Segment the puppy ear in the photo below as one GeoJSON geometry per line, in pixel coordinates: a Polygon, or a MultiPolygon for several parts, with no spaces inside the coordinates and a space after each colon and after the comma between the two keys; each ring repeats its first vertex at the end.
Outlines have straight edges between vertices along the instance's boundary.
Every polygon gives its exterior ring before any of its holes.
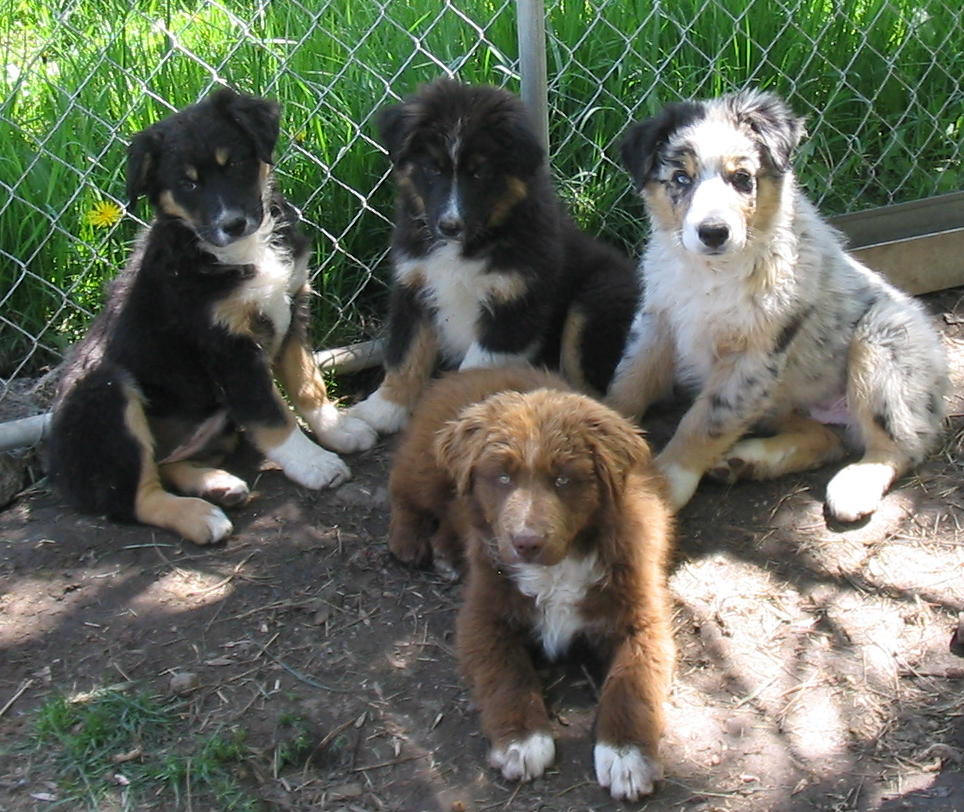
{"type": "Polygon", "coordinates": [[[485,445],[489,417],[485,404],[481,403],[468,407],[454,420],[449,421],[436,434],[433,450],[437,464],[442,470],[455,484],[457,493],[462,496],[467,493],[471,485],[472,471],[485,445]]]}
{"type": "Polygon", "coordinates": [[[149,195],[154,186],[154,181],[162,139],[161,133],[152,126],[134,135],[127,150],[126,185],[126,193],[131,209],[135,205],[138,198],[142,195],[149,195]]]}
{"type": "Polygon", "coordinates": [[[376,122],[381,142],[389,152],[389,156],[393,163],[397,164],[408,147],[414,132],[415,118],[415,113],[410,103],[404,102],[383,108],[378,114],[376,122]]]}
{"type": "Polygon", "coordinates": [[[692,122],[704,113],[704,105],[696,102],[683,102],[668,104],[655,116],[634,124],[626,133],[621,144],[621,162],[633,179],[637,191],[642,190],[651,177],[658,164],[659,152],[674,131],[692,122]]]}
{"type": "Polygon", "coordinates": [[[805,133],[804,119],[793,114],[783,99],[773,93],[754,90],[748,90],[734,94],[728,98],[730,110],[738,120],[747,124],[756,135],[761,145],[764,159],[778,172],[783,173],[789,170],[792,155],[805,133]]]}
{"type": "Polygon", "coordinates": [[[273,164],[272,153],[280,132],[280,105],[275,101],[238,93],[228,88],[221,88],[213,94],[214,103],[218,107],[246,133],[254,144],[257,157],[265,163],[273,164]]]}
{"type": "Polygon", "coordinates": [[[592,451],[597,475],[611,496],[615,497],[620,492],[628,474],[634,468],[651,460],[651,452],[639,429],[624,418],[608,409],[601,407],[586,417],[588,433],[592,440],[592,451]]]}

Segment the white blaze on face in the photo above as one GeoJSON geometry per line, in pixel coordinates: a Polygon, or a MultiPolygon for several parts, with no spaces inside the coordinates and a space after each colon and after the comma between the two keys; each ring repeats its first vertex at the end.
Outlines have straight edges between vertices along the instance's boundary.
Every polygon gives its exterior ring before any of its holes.
{"type": "Polygon", "coordinates": [[[740,159],[756,155],[756,145],[730,121],[707,119],[687,128],[685,141],[692,148],[700,173],[694,178],[689,203],[682,225],[682,243],[687,250],[700,254],[725,254],[738,252],[744,248],[747,238],[747,224],[746,219],[747,199],[726,179],[725,171],[740,159]],[[700,234],[700,228],[725,229],[725,239],[719,244],[708,244],[700,234]]]}
{"type": "Polygon", "coordinates": [[[462,210],[458,182],[458,159],[461,146],[461,137],[458,131],[461,127],[460,121],[455,136],[451,142],[449,148],[449,154],[451,159],[452,169],[451,185],[449,198],[440,216],[440,220],[462,220],[462,210]]]}

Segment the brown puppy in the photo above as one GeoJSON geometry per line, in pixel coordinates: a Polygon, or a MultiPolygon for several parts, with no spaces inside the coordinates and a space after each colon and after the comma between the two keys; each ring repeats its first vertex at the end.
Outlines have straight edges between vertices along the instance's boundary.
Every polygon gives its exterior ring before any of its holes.
{"type": "Polygon", "coordinates": [[[392,477],[393,515],[392,550],[409,561],[465,546],[469,575],[457,629],[459,662],[480,708],[483,729],[492,745],[488,761],[510,779],[528,780],[541,775],[556,755],[550,725],[530,647],[534,643],[552,659],[564,653],[576,636],[583,636],[612,661],[599,702],[594,755],[597,780],[617,799],[635,800],[650,792],[662,772],[657,753],[673,657],[665,576],[671,522],[648,448],[635,427],[607,407],[569,390],[557,377],[526,370],[480,370],[444,378],[427,394],[404,441],[392,477]],[[421,512],[400,497],[421,494],[421,512]]]}
{"type": "Polygon", "coordinates": [[[430,387],[421,399],[395,453],[389,483],[391,510],[389,549],[399,560],[416,565],[425,565],[431,562],[440,575],[457,580],[464,548],[457,528],[461,506],[455,501],[454,482],[436,463],[433,447],[436,432],[447,422],[455,419],[464,408],[496,392],[509,390],[523,392],[542,387],[570,391],[568,384],[559,376],[521,365],[501,368],[472,370],[447,375],[430,387]]]}

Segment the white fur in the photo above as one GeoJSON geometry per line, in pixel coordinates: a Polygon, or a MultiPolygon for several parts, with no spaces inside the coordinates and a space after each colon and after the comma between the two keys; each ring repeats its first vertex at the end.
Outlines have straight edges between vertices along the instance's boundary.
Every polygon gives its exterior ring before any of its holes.
{"type": "Polygon", "coordinates": [[[221,509],[214,505],[210,505],[207,514],[202,517],[202,521],[207,528],[210,535],[208,543],[214,544],[219,542],[229,535],[233,529],[232,523],[221,509]]]}
{"type": "Polygon", "coordinates": [[[433,308],[442,353],[451,362],[460,363],[478,337],[478,317],[483,304],[491,298],[501,299],[512,298],[520,288],[520,277],[511,273],[484,273],[488,263],[484,260],[466,259],[460,255],[461,246],[455,243],[443,243],[425,257],[413,258],[399,257],[395,264],[396,278],[402,282],[409,282],[420,276],[425,280],[422,289],[426,304],[433,308]]]}
{"type": "Polygon", "coordinates": [[[509,780],[529,781],[542,775],[547,767],[553,762],[555,755],[554,741],[548,733],[536,732],[522,740],[513,741],[501,747],[493,747],[489,754],[490,766],[500,769],[504,777],[509,780]]]}
{"type": "Polygon", "coordinates": [[[258,270],[253,277],[243,282],[235,296],[240,301],[254,304],[273,324],[275,347],[268,348],[272,353],[276,351],[287,332],[291,322],[291,296],[305,284],[307,276],[306,262],[296,264],[289,252],[272,241],[274,222],[272,218],[266,216],[259,228],[251,234],[223,247],[202,243],[203,250],[214,255],[222,264],[237,265],[253,265],[258,270]]]}
{"type": "Polygon", "coordinates": [[[356,416],[351,416],[340,410],[331,402],[326,402],[317,409],[304,415],[306,420],[318,439],[325,446],[341,453],[351,453],[371,448],[377,440],[377,431],[369,424],[356,416]]]}
{"type": "Polygon", "coordinates": [[[285,440],[277,446],[264,452],[268,458],[281,466],[286,476],[304,487],[318,489],[329,486],[334,487],[349,479],[351,475],[349,469],[339,457],[313,443],[299,428],[295,427],[285,440]]]}
{"type": "Polygon", "coordinates": [[[553,659],[567,649],[572,639],[586,624],[578,608],[589,588],[598,583],[606,576],[595,552],[583,558],[566,558],[552,566],[520,563],[511,566],[511,575],[520,592],[535,599],[536,617],[535,628],[546,655],[553,659]]]}
{"type": "Polygon", "coordinates": [[[247,483],[238,477],[224,470],[214,469],[201,474],[199,484],[199,491],[202,495],[213,492],[217,492],[226,498],[238,501],[249,495],[249,489],[247,483]]]}
{"type": "Polygon", "coordinates": [[[855,521],[873,512],[877,507],[895,475],[894,469],[890,465],[870,462],[859,462],[844,467],[828,483],[826,491],[826,504],[831,514],[839,520],[847,522],[855,521]]]}
{"type": "Polygon", "coordinates": [[[619,800],[636,801],[641,797],[652,793],[654,788],[653,783],[663,777],[662,765],[643,754],[638,747],[631,745],[619,747],[598,741],[594,749],[594,759],[597,781],[602,787],[607,788],[614,799],[619,800]]]}
{"type": "Polygon", "coordinates": [[[460,370],[479,368],[497,368],[516,365],[525,364],[530,357],[530,353],[519,354],[490,352],[482,349],[478,343],[472,342],[459,367],[460,370]]]}
{"type": "Polygon", "coordinates": [[[739,213],[737,192],[717,173],[708,173],[696,180],[697,186],[683,222],[682,237],[684,247],[693,253],[713,254],[742,250],[746,241],[746,223],[739,213]],[[700,226],[709,222],[725,224],[730,234],[722,245],[714,249],[703,243],[698,232],[700,226]]]}
{"type": "Polygon", "coordinates": [[[381,393],[380,388],[363,401],[351,407],[346,414],[365,422],[376,431],[381,433],[390,434],[398,431],[407,424],[409,416],[409,410],[400,404],[387,400],[381,393]]]}
{"type": "Polygon", "coordinates": [[[662,465],[658,456],[656,462],[662,472],[669,491],[669,502],[675,511],[687,503],[695,492],[701,478],[702,472],[687,470],[675,464],[662,465]]]}

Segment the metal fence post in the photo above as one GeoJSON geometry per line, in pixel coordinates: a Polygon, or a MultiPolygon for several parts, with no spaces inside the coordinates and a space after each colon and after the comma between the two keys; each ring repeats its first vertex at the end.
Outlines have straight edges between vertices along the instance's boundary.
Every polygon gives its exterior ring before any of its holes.
{"type": "Polygon", "coordinates": [[[530,110],[539,137],[548,154],[548,129],[547,69],[545,27],[545,11],[544,0],[517,0],[517,31],[518,35],[522,101],[530,110]]]}

